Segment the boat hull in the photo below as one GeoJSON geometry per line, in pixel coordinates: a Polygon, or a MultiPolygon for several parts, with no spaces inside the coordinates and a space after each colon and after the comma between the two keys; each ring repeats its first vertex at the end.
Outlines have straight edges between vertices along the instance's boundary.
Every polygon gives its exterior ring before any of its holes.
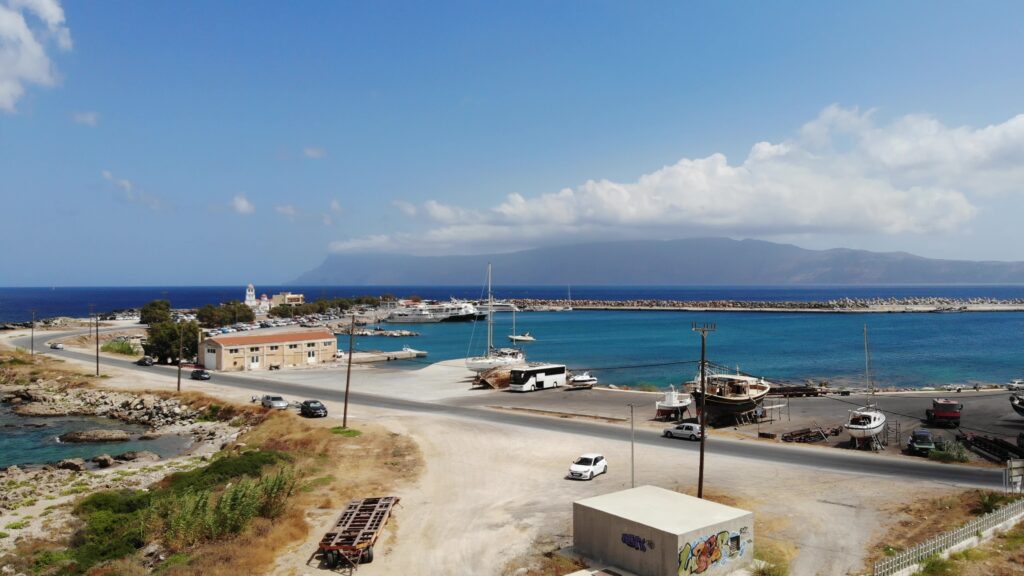
{"type": "Polygon", "coordinates": [[[470,358],[466,360],[466,365],[469,370],[479,373],[485,372],[494,368],[503,367],[512,367],[524,363],[524,358],[502,357],[479,357],[477,358],[470,358]]]}
{"type": "Polygon", "coordinates": [[[869,427],[852,427],[847,424],[846,429],[852,438],[857,439],[865,439],[873,437],[881,433],[885,427],[885,423],[884,421],[879,424],[869,427]]]}
{"type": "MultiPolygon", "coordinates": [[[[707,395],[706,407],[708,419],[712,421],[720,420],[729,418],[753,411],[760,405],[768,391],[762,393],[742,398],[730,398],[711,394],[707,395]]],[[[691,393],[698,408],[704,405],[702,401],[703,393],[697,390],[691,393]]]]}
{"type": "Polygon", "coordinates": [[[1015,395],[1010,397],[1011,406],[1016,413],[1024,418],[1024,398],[1015,395]]]}

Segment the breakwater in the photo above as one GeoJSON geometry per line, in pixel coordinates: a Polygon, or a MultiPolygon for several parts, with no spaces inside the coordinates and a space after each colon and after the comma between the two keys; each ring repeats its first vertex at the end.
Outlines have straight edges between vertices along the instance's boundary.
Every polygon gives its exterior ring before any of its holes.
{"type": "Polygon", "coordinates": [[[650,310],[699,311],[830,312],[877,312],[881,313],[904,312],[966,312],[989,311],[1024,311],[1024,299],[912,297],[914,298],[845,298],[822,301],[715,300],[662,300],[648,299],[606,300],[584,299],[570,301],[566,299],[512,299],[519,309],[537,311],[565,309],[570,306],[575,309],[596,310],[650,310]]]}

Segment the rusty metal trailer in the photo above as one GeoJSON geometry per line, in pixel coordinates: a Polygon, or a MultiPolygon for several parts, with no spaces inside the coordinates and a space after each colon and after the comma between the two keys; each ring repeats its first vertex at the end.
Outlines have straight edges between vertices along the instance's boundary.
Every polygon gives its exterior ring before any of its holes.
{"type": "Polygon", "coordinates": [[[341,567],[354,570],[359,564],[373,562],[373,547],[399,498],[391,496],[359,499],[350,501],[342,512],[332,529],[323,536],[313,557],[320,556],[324,565],[329,568],[341,567]]]}

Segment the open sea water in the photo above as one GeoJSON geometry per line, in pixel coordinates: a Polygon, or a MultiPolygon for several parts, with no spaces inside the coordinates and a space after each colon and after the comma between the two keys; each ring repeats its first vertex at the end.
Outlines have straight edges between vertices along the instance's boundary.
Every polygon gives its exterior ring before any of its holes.
{"type": "MultiPolygon", "coordinates": [[[[714,322],[718,329],[708,338],[708,357],[712,361],[777,381],[828,380],[836,384],[858,385],[864,382],[863,325],[868,324],[874,377],[879,386],[921,387],[947,384],[1000,383],[1024,376],[1024,312],[887,314],[645,312],[576,310],[569,312],[528,312],[516,314],[516,332],[530,331],[538,341],[524,345],[529,360],[562,363],[576,369],[591,369],[603,383],[665,386],[693,378],[700,351],[700,338],[690,330],[691,322],[714,322]]],[[[572,298],[608,300],[651,299],[769,301],[823,301],[844,298],[930,297],[1024,299],[1024,286],[912,286],[820,286],[798,287],[703,286],[697,287],[572,287],[572,298]]],[[[244,286],[214,287],[0,288],[0,321],[26,320],[34,307],[38,317],[87,314],[90,302],[102,311],[138,307],[152,299],[167,298],[177,309],[244,298],[244,286]]],[[[406,328],[423,333],[413,338],[358,337],[357,349],[398,350],[404,345],[430,352],[427,359],[395,363],[395,367],[418,367],[426,363],[484,353],[486,322],[445,324],[383,325],[390,328],[406,328]]],[[[307,298],[389,294],[441,299],[452,297],[477,298],[483,296],[481,287],[453,286],[257,286],[257,293],[271,294],[284,290],[304,293],[307,298]]],[[[565,286],[499,286],[494,289],[497,298],[566,298],[565,286]]],[[[496,314],[495,345],[508,345],[512,314],[496,314]]],[[[339,337],[339,348],[347,349],[347,337],[339,337]]]]}

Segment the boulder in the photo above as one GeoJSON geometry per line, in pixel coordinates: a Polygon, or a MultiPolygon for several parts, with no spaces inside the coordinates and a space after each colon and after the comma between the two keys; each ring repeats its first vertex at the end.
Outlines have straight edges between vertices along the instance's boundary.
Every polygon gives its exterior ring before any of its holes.
{"type": "Polygon", "coordinates": [[[84,471],[86,468],[86,462],[81,458],[64,459],[57,463],[57,468],[75,471],[84,471]]]}
{"type": "Polygon", "coordinates": [[[107,454],[103,454],[93,458],[92,462],[96,463],[100,468],[107,468],[114,465],[116,462],[113,457],[107,454]]]}
{"type": "Polygon", "coordinates": [[[63,434],[58,438],[63,442],[80,443],[87,442],[117,442],[131,440],[131,434],[123,430],[101,429],[94,429],[92,430],[76,431],[63,434]]]}
{"type": "Polygon", "coordinates": [[[114,457],[116,460],[123,461],[156,461],[160,460],[160,456],[158,454],[148,451],[129,451],[114,457]]]}

